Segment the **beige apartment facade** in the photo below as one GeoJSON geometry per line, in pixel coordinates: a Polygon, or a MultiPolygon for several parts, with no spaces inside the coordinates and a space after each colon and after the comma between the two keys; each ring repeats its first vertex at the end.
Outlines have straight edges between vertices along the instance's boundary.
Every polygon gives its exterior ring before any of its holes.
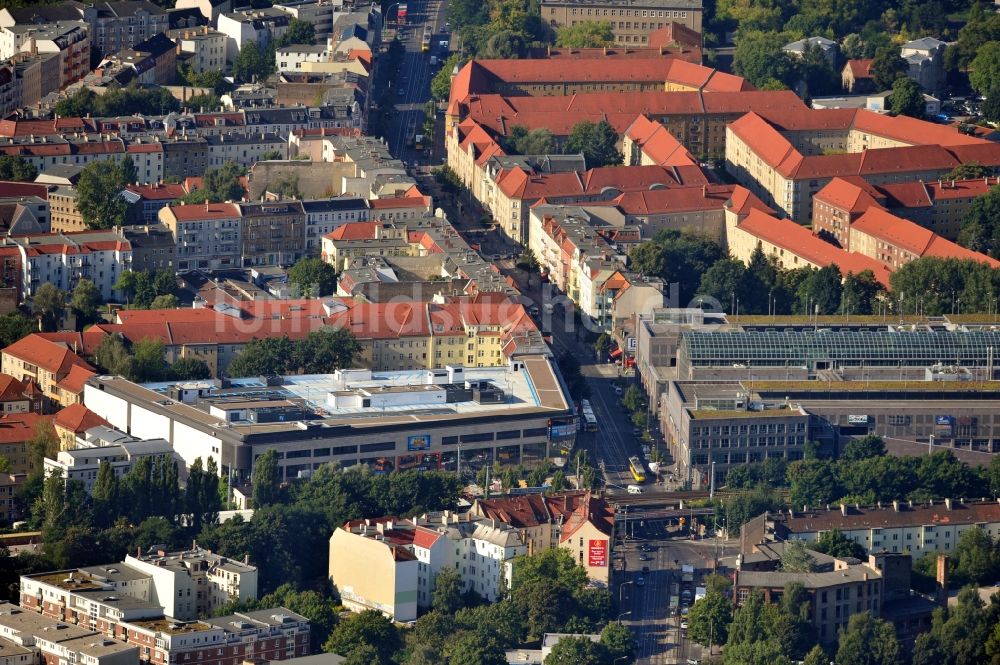
{"type": "Polygon", "coordinates": [[[576,25],[588,21],[606,21],[610,23],[617,44],[640,46],[648,45],[650,33],[676,22],[700,33],[702,29],[702,0],[643,0],[628,2],[612,0],[541,0],[541,18],[553,28],[576,25]]]}

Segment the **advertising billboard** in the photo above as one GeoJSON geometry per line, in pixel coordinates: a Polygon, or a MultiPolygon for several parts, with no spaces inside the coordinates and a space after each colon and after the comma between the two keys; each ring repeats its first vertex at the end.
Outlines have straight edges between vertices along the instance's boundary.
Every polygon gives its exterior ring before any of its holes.
{"type": "Polygon", "coordinates": [[[425,434],[421,435],[417,435],[409,436],[407,440],[407,451],[420,451],[429,449],[431,438],[429,434],[425,434]]]}
{"type": "Polygon", "coordinates": [[[397,21],[402,24],[406,22],[407,12],[408,8],[406,3],[399,3],[397,10],[397,21]]]}
{"type": "Polygon", "coordinates": [[[554,441],[574,437],[577,431],[577,427],[575,423],[569,424],[553,425],[549,427],[549,440],[554,441]]]}
{"type": "Polygon", "coordinates": [[[591,567],[606,567],[608,564],[608,540],[589,539],[588,544],[588,565],[591,567]]]}

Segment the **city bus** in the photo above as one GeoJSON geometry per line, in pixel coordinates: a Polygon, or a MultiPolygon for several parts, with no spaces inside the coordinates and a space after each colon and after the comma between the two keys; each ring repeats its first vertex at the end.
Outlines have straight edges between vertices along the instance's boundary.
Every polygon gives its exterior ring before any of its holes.
{"type": "Polygon", "coordinates": [[[589,432],[597,432],[598,430],[597,420],[590,404],[588,400],[581,400],[581,411],[584,423],[584,429],[589,432]]]}
{"type": "Polygon", "coordinates": [[[421,47],[422,52],[429,52],[431,43],[432,34],[432,30],[430,26],[425,26],[422,40],[421,47]]]}
{"type": "Polygon", "coordinates": [[[641,460],[636,456],[629,457],[629,469],[636,483],[644,483],[646,479],[645,472],[645,468],[641,460]]]}

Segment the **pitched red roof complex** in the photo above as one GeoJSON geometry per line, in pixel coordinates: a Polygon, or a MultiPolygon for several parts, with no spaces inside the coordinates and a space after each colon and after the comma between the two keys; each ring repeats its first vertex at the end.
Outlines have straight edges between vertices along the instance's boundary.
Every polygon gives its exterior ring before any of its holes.
{"type": "Polygon", "coordinates": [[[851,59],[853,60],[848,60],[847,65],[850,69],[852,75],[855,80],[864,80],[872,78],[871,67],[874,61],[873,59],[851,59]]]}
{"type": "Polygon", "coordinates": [[[993,268],[1000,268],[1000,262],[983,254],[970,250],[943,238],[926,228],[892,214],[880,207],[874,205],[851,225],[851,233],[858,232],[866,234],[892,246],[900,248],[917,257],[933,256],[939,258],[950,258],[962,260],[971,260],[987,264],[993,268]]]}
{"type": "Polygon", "coordinates": [[[0,374],[0,403],[15,401],[21,401],[26,399],[25,392],[30,381],[21,381],[7,374],[0,374]]]}
{"type": "Polygon", "coordinates": [[[625,132],[625,136],[636,144],[642,153],[655,164],[663,167],[674,166],[697,166],[698,162],[679,141],[660,123],[640,114],[625,132]]]}
{"type": "Polygon", "coordinates": [[[24,413],[10,413],[0,416],[0,445],[6,445],[26,442],[36,435],[39,422],[52,422],[52,416],[45,416],[26,412],[24,413]]]}
{"type": "Polygon", "coordinates": [[[107,421],[89,409],[81,403],[77,403],[64,408],[55,414],[54,421],[55,425],[76,433],[81,433],[98,426],[110,426],[107,421]]]}
{"type": "Polygon", "coordinates": [[[871,270],[878,281],[888,288],[890,270],[885,264],[858,253],[846,251],[826,242],[804,227],[787,218],[778,218],[758,210],[752,210],[738,225],[739,229],[753,236],[783,249],[788,253],[800,257],[809,264],[824,267],[836,264],[844,275],[851,273],[857,274],[865,270],[871,270]]]}
{"type": "Polygon", "coordinates": [[[89,370],[94,369],[63,342],[51,341],[38,334],[31,334],[4,348],[2,353],[10,355],[35,365],[57,376],[65,376],[73,366],[79,366],[89,370]]]}

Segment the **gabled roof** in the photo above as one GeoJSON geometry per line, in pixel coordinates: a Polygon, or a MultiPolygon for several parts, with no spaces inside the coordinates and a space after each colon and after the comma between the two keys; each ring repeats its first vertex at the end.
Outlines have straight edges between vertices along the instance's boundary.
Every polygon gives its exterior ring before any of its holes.
{"type": "Polygon", "coordinates": [[[871,67],[874,61],[873,59],[853,59],[847,61],[846,67],[848,67],[852,75],[855,80],[864,80],[872,78],[871,67]]]}
{"type": "Polygon", "coordinates": [[[19,401],[25,399],[26,382],[20,381],[12,376],[5,374],[0,374],[0,402],[19,401]]]}
{"type": "Polygon", "coordinates": [[[83,391],[85,383],[97,373],[78,365],[74,365],[65,378],[58,382],[57,386],[62,391],[72,394],[80,395],[83,391]]]}
{"type": "Polygon", "coordinates": [[[31,334],[3,349],[3,353],[13,356],[37,366],[57,376],[65,376],[74,365],[80,366],[92,370],[93,368],[63,343],[46,340],[38,334],[31,334]]]}
{"type": "Polygon", "coordinates": [[[981,262],[993,268],[1000,268],[1000,262],[985,255],[963,247],[939,236],[928,229],[912,222],[896,216],[881,208],[873,207],[855,221],[851,226],[851,232],[857,231],[868,235],[920,257],[929,256],[981,262]]]}
{"type": "Polygon", "coordinates": [[[64,429],[77,433],[85,432],[93,427],[102,426],[111,426],[107,421],[89,409],[80,402],[64,408],[54,415],[54,424],[64,429]]]}
{"type": "Polygon", "coordinates": [[[855,176],[846,176],[844,177],[835,177],[814,196],[815,200],[822,201],[842,210],[852,213],[861,213],[869,208],[881,205],[879,200],[884,201],[886,197],[862,178],[855,176]]]}
{"type": "Polygon", "coordinates": [[[871,270],[878,281],[888,288],[890,270],[885,264],[855,252],[848,252],[824,241],[804,227],[789,219],[780,219],[758,210],[752,210],[736,227],[772,245],[782,248],[789,254],[796,256],[813,265],[824,267],[836,264],[844,275],[850,272],[856,274],[866,270],[871,270]]]}
{"type": "Polygon", "coordinates": [[[640,114],[625,132],[625,136],[634,141],[644,155],[659,166],[697,166],[697,162],[687,149],[660,123],[640,114]]]}

